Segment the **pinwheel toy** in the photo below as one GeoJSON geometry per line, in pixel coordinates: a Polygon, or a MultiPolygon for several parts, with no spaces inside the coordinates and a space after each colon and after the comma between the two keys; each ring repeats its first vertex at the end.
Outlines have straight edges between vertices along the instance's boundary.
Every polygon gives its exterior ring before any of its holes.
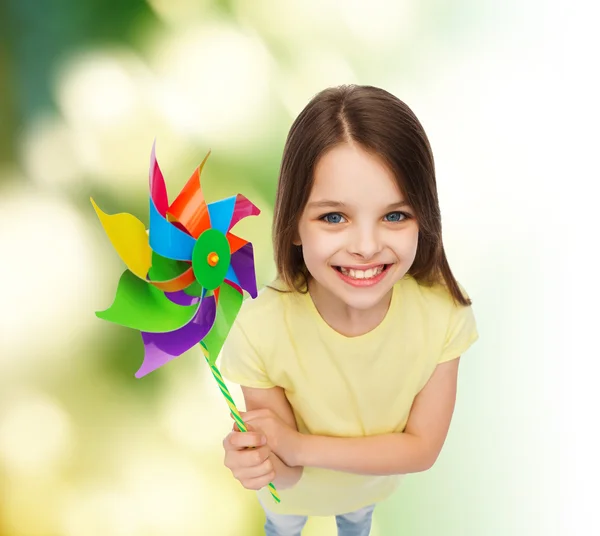
{"type": "MultiPolygon", "coordinates": [[[[242,304],[244,290],[253,298],[258,296],[252,244],[231,233],[231,229],[245,217],[259,214],[260,210],[241,194],[207,204],[201,189],[200,177],[210,151],[174,201],[169,206],[165,182],[152,147],[149,176],[150,199],[148,231],[140,220],[128,213],[109,215],[103,212],[91,198],[92,204],[108,237],[127,268],[120,278],[113,304],[107,309],[95,314],[100,318],[141,332],[145,352],[143,362],[135,377],[140,378],[164,365],[198,344],[240,430],[246,433],[247,429],[216,365],[216,360],[242,304]]],[[[271,482],[268,487],[275,501],[280,502],[275,486],[271,482]]]]}

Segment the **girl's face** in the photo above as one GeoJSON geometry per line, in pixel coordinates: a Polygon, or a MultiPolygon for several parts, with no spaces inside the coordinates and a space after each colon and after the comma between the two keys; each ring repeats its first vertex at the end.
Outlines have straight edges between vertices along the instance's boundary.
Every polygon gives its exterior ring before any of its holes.
{"type": "Polygon", "coordinates": [[[406,204],[391,171],[378,156],[368,153],[358,145],[341,144],[327,152],[317,163],[312,191],[300,219],[298,233],[306,266],[313,279],[311,291],[348,309],[365,311],[381,305],[390,295],[393,285],[406,274],[415,259],[418,237],[418,226],[411,207],[406,204]]]}

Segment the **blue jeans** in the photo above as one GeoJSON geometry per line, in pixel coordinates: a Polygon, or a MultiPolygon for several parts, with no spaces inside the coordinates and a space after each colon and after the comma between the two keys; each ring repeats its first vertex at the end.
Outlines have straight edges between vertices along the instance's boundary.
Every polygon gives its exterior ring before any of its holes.
{"type": "MultiPolygon", "coordinates": [[[[338,530],[338,536],[369,536],[372,522],[372,517],[375,505],[371,505],[353,512],[336,516],[336,522],[338,530]]],[[[298,515],[287,515],[275,514],[265,509],[266,518],[265,531],[265,536],[301,536],[301,532],[309,517],[298,515]]]]}

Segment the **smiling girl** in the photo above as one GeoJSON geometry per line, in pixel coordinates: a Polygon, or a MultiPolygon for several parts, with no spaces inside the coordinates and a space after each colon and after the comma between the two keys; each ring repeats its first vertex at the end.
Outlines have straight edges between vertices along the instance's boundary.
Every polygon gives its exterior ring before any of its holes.
{"type": "Polygon", "coordinates": [[[408,106],[386,91],[371,86],[344,86],[326,89],[313,98],[292,125],[284,151],[275,205],[274,246],[278,278],[255,299],[246,301],[228,337],[220,361],[224,377],[241,385],[247,410],[242,416],[252,431],[243,434],[235,428],[224,440],[225,464],[245,488],[256,490],[266,514],[266,535],[298,536],[309,516],[335,516],[340,536],[369,535],[374,506],[394,493],[402,474],[425,471],[434,464],[444,444],[454,409],[459,358],[478,338],[470,299],[452,275],[443,247],[433,156],[423,127],[408,106]],[[282,500],[276,505],[265,486],[273,480],[282,500]]]}

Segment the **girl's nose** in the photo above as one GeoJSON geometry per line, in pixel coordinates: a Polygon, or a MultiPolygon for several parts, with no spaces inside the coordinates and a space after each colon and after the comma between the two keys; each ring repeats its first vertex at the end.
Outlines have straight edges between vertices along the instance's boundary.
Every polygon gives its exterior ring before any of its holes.
{"type": "Polygon", "coordinates": [[[372,229],[357,229],[353,236],[351,244],[349,249],[352,254],[367,260],[372,258],[381,251],[382,248],[378,234],[372,229]]]}

